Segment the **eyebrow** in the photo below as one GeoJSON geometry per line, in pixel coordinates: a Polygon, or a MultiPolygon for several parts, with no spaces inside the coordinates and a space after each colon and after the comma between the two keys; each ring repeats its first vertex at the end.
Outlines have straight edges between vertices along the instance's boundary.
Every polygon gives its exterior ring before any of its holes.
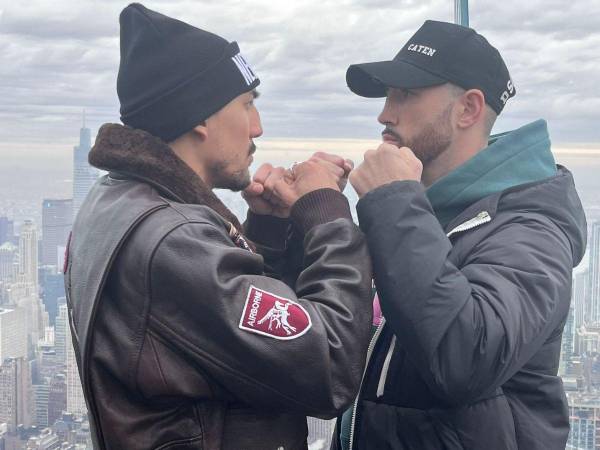
{"type": "Polygon", "coordinates": [[[255,99],[259,97],[260,95],[260,93],[255,89],[254,88],[251,92],[251,93],[253,97],[253,99],[255,99]]]}

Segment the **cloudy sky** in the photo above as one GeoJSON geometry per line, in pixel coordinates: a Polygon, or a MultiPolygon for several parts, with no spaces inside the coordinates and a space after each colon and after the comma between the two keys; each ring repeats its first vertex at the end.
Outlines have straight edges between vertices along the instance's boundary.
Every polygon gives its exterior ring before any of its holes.
{"type": "MultiPolygon", "coordinates": [[[[453,21],[453,0],[297,0],[284,7],[283,1],[241,0],[199,1],[147,0],[146,6],[236,41],[261,79],[261,97],[258,101],[267,138],[353,138],[376,139],[381,128],[375,120],[382,103],[381,99],[363,99],[351,94],[345,85],[345,69],[352,63],[391,59],[425,19],[453,21]]],[[[88,124],[94,134],[103,122],[118,122],[118,101],[115,87],[119,61],[118,14],[128,2],[115,0],[30,0],[26,2],[0,0],[0,153],[5,158],[16,152],[34,157],[63,149],[70,150],[75,143],[84,108],[88,124]]],[[[543,116],[549,121],[554,143],[588,143],[600,148],[600,0],[470,0],[470,24],[501,51],[519,93],[508,104],[497,126],[498,131],[514,128],[543,116]]]]}

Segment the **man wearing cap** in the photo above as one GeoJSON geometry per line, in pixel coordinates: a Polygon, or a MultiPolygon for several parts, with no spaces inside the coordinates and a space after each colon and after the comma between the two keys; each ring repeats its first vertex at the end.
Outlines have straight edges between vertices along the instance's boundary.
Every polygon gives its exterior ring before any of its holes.
{"type": "Polygon", "coordinates": [[[392,61],[352,65],[347,72],[347,84],[354,93],[366,97],[385,97],[385,105],[377,120],[384,126],[382,145],[365,153],[364,162],[349,177],[360,198],[357,209],[360,226],[367,236],[383,318],[373,338],[361,390],[353,409],[344,415],[332,447],[356,450],[371,449],[483,449],[564,450],[569,430],[567,403],[558,370],[562,331],[569,311],[572,268],[580,262],[585,249],[586,227],[584,214],[570,172],[554,162],[545,121],[538,120],[514,131],[490,137],[493,121],[516,91],[500,53],[472,29],[448,23],[427,21],[409,40],[392,61]]]}
{"type": "Polygon", "coordinates": [[[322,163],[310,161],[295,166],[292,171],[262,165],[251,183],[248,170],[255,148],[252,140],[263,133],[254,101],[258,79],[235,43],[132,3],[121,12],[121,59],[117,85],[123,125],[107,124],[101,128],[89,158],[92,165],[110,172],[96,183],[78,213],[68,247],[65,280],[73,340],[96,449],[162,449],[291,450],[307,448],[306,415],[334,417],[348,407],[358,390],[365,360],[371,317],[371,270],[364,236],[352,221],[347,199],[338,191],[344,174],[332,175],[322,163]],[[213,193],[212,188],[245,189],[250,209],[245,228],[213,193]],[[301,265],[297,270],[288,264],[288,230],[304,243],[301,265]]]}

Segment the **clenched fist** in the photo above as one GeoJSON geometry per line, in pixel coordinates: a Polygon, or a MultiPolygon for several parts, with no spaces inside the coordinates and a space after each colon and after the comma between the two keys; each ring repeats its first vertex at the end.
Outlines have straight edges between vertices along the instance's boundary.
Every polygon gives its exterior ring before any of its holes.
{"type": "Polygon", "coordinates": [[[273,187],[273,193],[280,203],[292,206],[302,196],[317,189],[328,188],[339,191],[338,181],[338,177],[322,164],[313,160],[309,160],[295,165],[292,174],[293,178],[286,177],[277,181],[273,187]]]}
{"type": "Polygon", "coordinates": [[[310,160],[317,162],[330,171],[337,179],[337,183],[340,191],[343,192],[347,183],[349,174],[353,170],[354,166],[353,160],[345,159],[340,156],[334,154],[318,151],[311,156],[310,160]]]}
{"type": "Polygon", "coordinates": [[[396,181],[409,180],[420,181],[422,172],[422,163],[407,146],[399,148],[391,144],[384,143],[379,146],[377,150],[368,150],[364,155],[364,162],[350,173],[349,180],[360,198],[372,190],[389,183],[396,181]]]}
{"type": "Polygon", "coordinates": [[[277,197],[273,195],[274,184],[285,177],[286,171],[283,167],[274,167],[268,163],[264,163],[256,172],[250,184],[242,193],[243,198],[245,199],[251,211],[257,214],[264,215],[271,215],[284,218],[289,216],[291,205],[283,202],[277,197]]]}

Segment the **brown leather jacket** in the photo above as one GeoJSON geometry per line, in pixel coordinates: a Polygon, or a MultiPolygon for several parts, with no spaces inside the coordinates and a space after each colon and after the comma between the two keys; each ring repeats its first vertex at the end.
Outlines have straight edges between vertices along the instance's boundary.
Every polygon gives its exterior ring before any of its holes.
{"type": "Polygon", "coordinates": [[[250,215],[246,228],[255,245],[234,231],[238,221],[201,181],[164,143],[143,132],[116,125],[104,125],[90,154],[90,163],[112,172],[97,181],[77,216],[69,246],[65,280],[75,348],[96,449],[164,449],[290,450],[306,448],[306,415],[332,418],[345,409],[356,395],[363,371],[371,319],[371,268],[363,235],[352,222],[346,198],[334,190],[319,190],[305,196],[295,204],[290,222],[304,245],[303,258],[295,276],[286,239],[287,221],[250,215]]]}

